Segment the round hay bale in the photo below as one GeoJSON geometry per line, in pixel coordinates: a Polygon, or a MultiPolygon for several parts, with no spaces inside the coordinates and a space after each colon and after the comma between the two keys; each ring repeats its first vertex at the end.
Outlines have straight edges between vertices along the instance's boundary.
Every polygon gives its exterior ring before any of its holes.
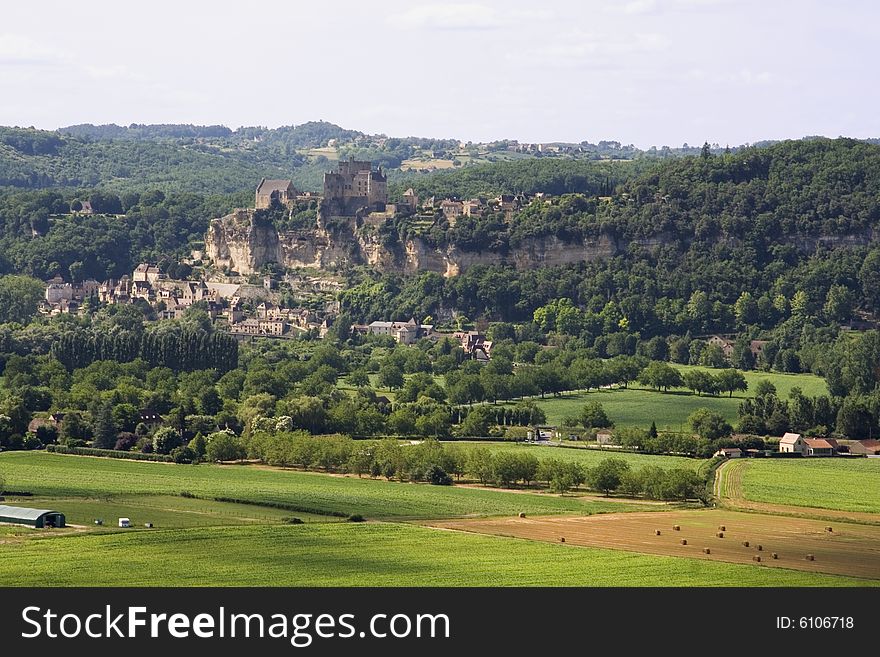
{"type": "Polygon", "coordinates": [[[524,512],[520,512],[518,515],[519,518],[525,518],[526,516],[526,514],[524,512]]]}
{"type": "Polygon", "coordinates": [[[750,544],[749,541],[743,541],[742,544],[745,547],[749,547],[750,544]]]}
{"type": "Polygon", "coordinates": [[[661,534],[661,530],[658,529],[654,531],[656,536],[660,536],[661,534]]]}
{"type": "Polygon", "coordinates": [[[756,548],[758,551],[762,551],[763,550],[763,546],[759,544],[759,545],[756,546],[756,548]]]}
{"type": "Polygon", "coordinates": [[[778,553],[774,552],[772,553],[771,554],[771,558],[775,560],[776,559],[778,559],[778,553]]]}
{"type": "Polygon", "coordinates": [[[724,533],[721,531],[720,530],[717,534],[717,537],[720,538],[724,538],[724,533]]]}
{"type": "Polygon", "coordinates": [[[704,548],[703,551],[706,554],[711,554],[711,552],[710,548],[704,548]]]}
{"type": "Polygon", "coordinates": [[[680,531],[680,525],[673,525],[673,530],[676,531],[680,531]]]}
{"type": "Polygon", "coordinates": [[[812,554],[807,554],[805,558],[809,561],[813,561],[815,560],[815,556],[812,554]]]}
{"type": "Polygon", "coordinates": [[[756,562],[761,562],[761,556],[757,555],[755,555],[754,557],[753,555],[753,560],[756,562]]]}
{"type": "Polygon", "coordinates": [[[683,545],[687,545],[687,539],[681,539],[681,544],[683,545]]]}
{"type": "Polygon", "coordinates": [[[564,537],[560,537],[560,542],[565,543],[565,539],[566,540],[564,537]]]}
{"type": "Polygon", "coordinates": [[[725,525],[721,525],[717,528],[721,531],[726,531],[726,527],[725,525]]]}

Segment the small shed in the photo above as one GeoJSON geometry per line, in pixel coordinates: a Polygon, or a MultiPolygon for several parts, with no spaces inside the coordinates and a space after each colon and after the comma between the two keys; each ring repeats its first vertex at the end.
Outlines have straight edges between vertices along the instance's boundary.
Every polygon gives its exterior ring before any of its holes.
{"type": "Polygon", "coordinates": [[[609,445],[614,443],[613,434],[609,431],[605,430],[601,430],[596,433],[596,440],[599,445],[609,445]]]}
{"type": "Polygon", "coordinates": [[[5,505],[0,505],[0,523],[22,524],[32,526],[36,528],[57,527],[65,527],[65,518],[64,514],[53,510],[45,510],[5,505]]]}

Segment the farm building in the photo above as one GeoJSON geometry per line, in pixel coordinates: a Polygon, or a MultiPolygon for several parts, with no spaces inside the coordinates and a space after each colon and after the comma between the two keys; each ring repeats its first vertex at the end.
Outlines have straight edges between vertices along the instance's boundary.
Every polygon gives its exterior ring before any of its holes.
{"type": "Polygon", "coordinates": [[[802,455],[806,455],[807,449],[807,445],[801,434],[791,433],[785,433],[779,444],[779,451],[783,453],[798,453],[802,455]]]}
{"type": "Polygon", "coordinates": [[[715,452],[714,456],[722,456],[728,458],[741,458],[743,455],[741,448],[731,447],[725,447],[727,448],[722,448],[715,452]]]}
{"type": "Polygon", "coordinates": [[[44,510],[4,505],[0,505],[0,523],[8,523],[28,525],[38,528],[55,527],[65,527],[65,517],[62,513],[51,510],[44,510]]]}
{"type": "Polygon", "coordinates": [[[807,448],[806,456],[833,456],[837,447],[837,443],[835,440],[827,439],[806,439],[805,441],[807,448]]]}
{"type": "Polygon", "coordinates": [[[596,439],[599,445],[606,445],[613,444],[613,434],[609,431],[603,431],[596,432],[596,439]]]}

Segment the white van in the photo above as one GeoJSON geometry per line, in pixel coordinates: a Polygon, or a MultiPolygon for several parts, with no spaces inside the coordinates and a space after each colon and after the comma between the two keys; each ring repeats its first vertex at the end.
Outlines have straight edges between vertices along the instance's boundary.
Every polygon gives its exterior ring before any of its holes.
{"type": "Polygon", "coordinates": [[[119,518],[118,522],[118,526],[121,528],[127,528],[131,527],[131,522],[129,518],[119,518]]]}

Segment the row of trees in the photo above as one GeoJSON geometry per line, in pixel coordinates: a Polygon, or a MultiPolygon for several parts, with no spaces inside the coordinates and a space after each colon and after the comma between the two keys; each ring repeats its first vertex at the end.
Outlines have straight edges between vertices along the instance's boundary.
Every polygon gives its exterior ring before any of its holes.
{"type": "Polygon", "coordinates": [[[167,367],[175,371],[188,371],[214,369],[222,373],[235,369],[238,364],[238,342],[224,331],[184,330],[177,331],[150,332],[122,331],[111,334],[82,330],[69,331],[61,335],[52,347],[51,355],[70,370],[85,367],[96,361],[111,360],[126,364],[140,358],[153,367],[167,367]]]}
{"type": "Polygon", "coordinates": [[[691,470],[650,468],[630,473],[628,461],[616,458],[605,459],[591,469],[576,461],[551,458],[537,458],[533,452],[514,450],[494,450],[481,446],[468,447],[428,440],[415,445],[407,445],[392,439],[377,441],[355,441],[343,436],[313,436],[305,432],[256,432],[247,443],[248,456],[276,466],[349,473],[366,476],[449,485],[454,479],[471,478],[483,484],[505,487],[528,486],[540,481],[555,492],[563,493],[583,485],[606,494],[620,490],[630,496],[644,495],[654,499],[689,499],[700,496],[705,482],[691,470]]]}

